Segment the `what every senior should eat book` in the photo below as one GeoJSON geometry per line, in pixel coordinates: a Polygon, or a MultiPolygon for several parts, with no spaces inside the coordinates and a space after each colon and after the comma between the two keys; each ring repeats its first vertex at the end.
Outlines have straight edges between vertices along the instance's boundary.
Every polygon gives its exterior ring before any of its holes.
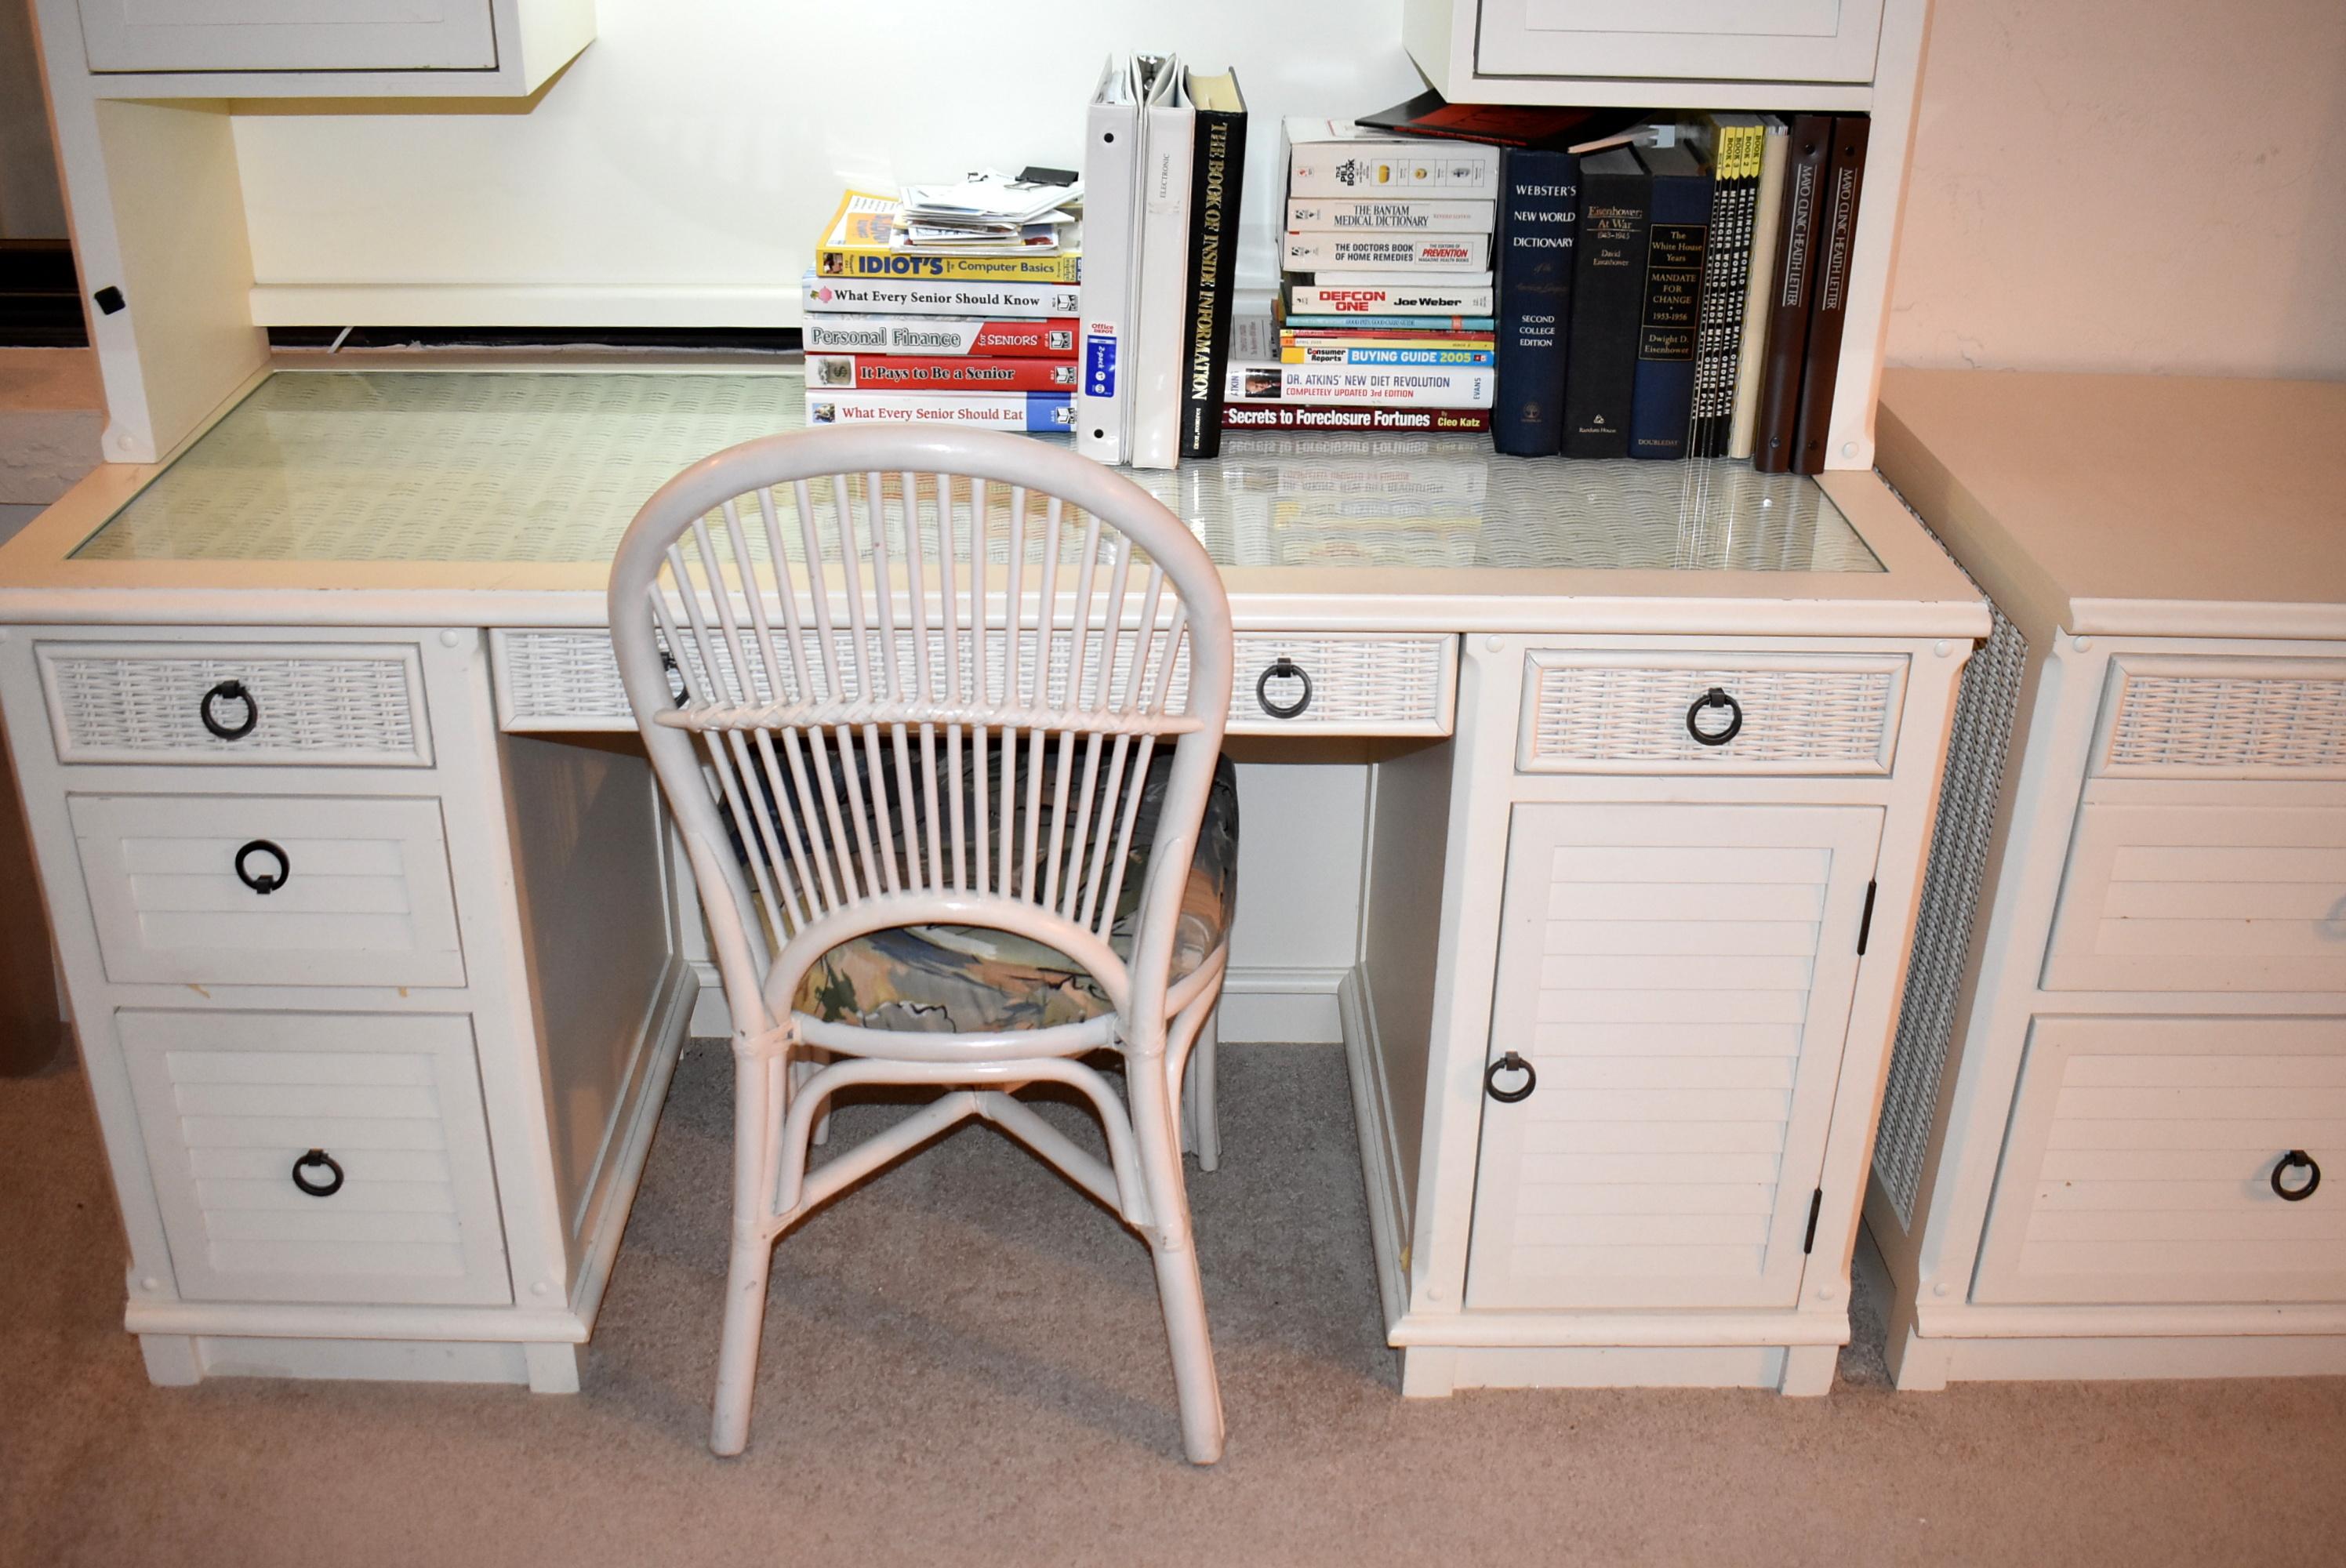
{"type": "Polygon", "coordinates": [[[810,385],[805,398],[808,425],[872,423],[879,424],[978,426],[1038,433],[1069,432],[1073,425],[1072,395],[1067,392],[1013,392],[834,391],[810,385]]]}
{"type": "Polygon", "coordinates": [[[1571,153],[1509,149],[1503,159],[1497,239],[1497,382],[1493,444],[1503,453],[1529,456],[1553,455],[1560,450],[1579,178],[1578,158],[1571,153]]]}
{"type": "Polygon", "coordinates": [[[811,314],[802,323],[802,343],[806,351],[942,356],[960,355],[1073,359],[1078,321],[1074,317],[1025,320],[989,320],[811,314]]]}
{"type": "Polygon", "coordinates": [[[1074,284],[899,279],[824,279],[810,269],[802,279],[802,308],[811,314],[886,314],[986,318],[1040,319],[1077,316],[1079,310],[1078,290],[1074,284]]]}
{"type": "Polygon", "coordinates": [[[893,199],[870,193],[847,191],[816,249],[815,270],[819,277],[850,279],[892,278],[1074,284],[1078,276],[1079,256],[1068,249],[1038,255],[967,255],[897,249],[890,242],[897,203],[893,199]]]}

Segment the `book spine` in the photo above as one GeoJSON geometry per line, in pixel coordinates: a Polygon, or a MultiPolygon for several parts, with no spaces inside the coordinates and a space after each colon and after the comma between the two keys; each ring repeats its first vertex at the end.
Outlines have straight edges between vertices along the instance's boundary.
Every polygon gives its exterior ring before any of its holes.
{"type": "Polygon", "coordinates": [[[1743,305],[1725,455],[1745,461],[1752,457],[1760,373],[1766,348],[1773,261],[1776,253],[1790,136],[1781,121],[1771,121],[1764,133],[1759,180],[1754,196],[1750,260],[1743,305]]]}
{"type": "Polygon", "coordinates": [[[1492,412],[1485,409],[1440,409],[1229,402],[1223,405],[1222,421],[1225,431],[1311,431],[1425,433],[1479,433],[1491,428],[1492,412]]]}
{"type": "Polygon", "coordinates": [[[1496,318],[1489,316],[1438,315],[1321,315],[1286,313],[1281,323],[1290,329],[1320,331],[1330,330],[1467,331],[1487,334],[1495,331],[1496,318]]]}
{"type": "Polygon", "coordinates": [[[1527,456],[1554,455],[1562,450],[1566,364],[1578,210],[1579,159],[1569,153],[1510,149],[1502,160],[1504,191],[1498,233],[1497,393],[1494,445],[1502,453],[1527,456]]]}
{"type": "Polygon", "coordinates": [[[1574,458],[1617,458],[1626,455],[1647,245],[1649,178],[1640,170],[1593,172],[1586,159],[1581,168],[1580,219],[1566,363],[1563,454],[1574,458]]]}
{"type": "Polygon", "coordinates": [[[1731,125],[1719,127],[1711,228],[1706,256],[1695,389],[1688,455],[1706,458],[1719,455],[1738,339],[1750,229],[1749,197],[1757,176],[1759,127],[1731,125]]]}
{"type": "Polygon", "coordinates": [[[1288,364],[1347,364],[1351,365],[1491,367],[1496,362],[1492,350],[1431,346],[1354,345],[1313,341],[1281,347],[1280,361],[1288,364]]]}
{"type": "Polygon", "coordinates": [[[1827,168],[1824,215],[1820,224],[1815,283],[1795,427],[1793,471],[1810,475],[1825,470],[1839,361],[1846,320],[1848,284],[1870,125],[1867,116],[1836,116],[1827,168]]]}
{"type": "Polygon", "coordinates": [[[849,391],[840,392],[810,387],[805,400],[808,424],[884,424],[975,426],[1035,433],[1067,433],[1073,425],[1073,397],[1067,392],[1023,392],[992,393],[849,391]]]}
{"type": "Polygon", "coordinates": [[[1184,457],[1205,459],[1219,454],[1223,372],[1229,358],[1232,280],[1239,235],[1247,119],[1243,112],[1197,110],[1193,158],[1188,265],[1190,297],[1186,328],[1181,451],[1184,457]]]}
{"type": "Polygon", "coordinates": [[[1790,133],[1776,254],[1772,263],[1765,358],[1761,372],[1753,439],[1753,463],[1760,472],[1790,473],[1795,446],[1801,372],[1808,332],[1820,209],[1833,122],[1829,117],[1803,115],[1794,118],[1790,133]]]}
{"type": "Polygon", "coordinates": [[[1344,139],[1290,145],[1288,195],[1290,200],[1301,198],[1402,198],[1412,199],[1494,199],[1498,186],[1498,148],[1474,144],[1409,142],[1344,139]]]}
{"type": "Polygon", "coordinates": [[[1281,265],[1288,270],[1320,272],[1331,270],[1360,269],[1479,272],[1490,267],[1489,234],[1394,235],[1366,233],[1293,232],[1286,236],[1281,265]]]}
{"type": "Polygon", "coordinates": [[[811,396],[817,390],[884,390],[959,392],[1074,391],[1078,382],[1076,362],[1071,360],[964,356],[923,357],[898,355],[808,354],[804,372],[811,396]]]}
{"type": "Polygon", "coordinates": [[[1287,204],[1285,227],[1288,231],[1371,231],[1434,233],[1489,233],[1494,218],[1494,204],[1487,200],[1360,200],[1292,199],[1287,204]]]}
{"type": "Polygon", "coordinates": [[[1281,349],[1313,344],[1325,346],[1439,347],[1494,350],[1498,345],[1494,331],[1453,331],[1423,326],[1378,330],[1352,323],[1335,329],[1287,328],[1277,335],[1281,349]]]}
{"type": "Polygon", "coordinates": [[[1490,286],[1454,287],[1432,278],[1422,287],[1291,284],[1287,290],[1286,306],[1290,312],[1308,315],[1448,315],[1485,316],[1493,314],[1495,290],[1490,286]]]}
{"type": "Polygon", "coordinates": [[[1080,312],[1078,290],[1071,285],[1051,284],[963,282],[951,280],[823,279],[810,270],[802,280],[802,307],[808,313],[922,315],[1030,319],[1077,316],[1080,312]]]}
{"type": "Polygon", "coordinates": [[[1190,293],[1188,273],[1189,203],[1195,148],[1195,111],[1185,105],[1154,104],[1144,110],[1143,157],[1135,331],[1125,361],[1129,402],[1129,433],[1126,459],[1134,467],[1170,470],[1178,465],[1184,433],[1182,417],[1190,293]]]}
{"type": "Polygon", "coordinates": [[[1696,351],[1713,192],[1712,176],[1707,171],[1690,176],[1658,176],[1653,179],[1646,279],[1633,384],[1627,454],[1635,459],[1668,460],[1686,456],[1696,372],[1696,351]]]}
{"type": "Polygon", "coordinates": [[[1074,284],[1079,277],[1079,255],[1065,251],[1041,256],[984,256],[950,255],[822,245],[816,250],[816,272],[824,279],[867,280],[891,279],[937,281],[984,281],[1074,284]]]}
{"type": "Polygon", "coordinates": [[[934,356],[971,355],[1002,358],[1074,359],[1078,326],[1076,317],[992,321],[811,314],[802,324],[802,345],[807,352],[934,356]]]}
{"type": "Polygon", "coordinates": [[[1285,402],[1487,408],[1493,406],[1494,373],[1488,367],[1388,367],[1337,365],[1231,365],[1226,373],[1229,399],[1274,397],[1285,402]],[[1276,391],[1272,392],[1267,370],[1277,372],[1276,391]]]}

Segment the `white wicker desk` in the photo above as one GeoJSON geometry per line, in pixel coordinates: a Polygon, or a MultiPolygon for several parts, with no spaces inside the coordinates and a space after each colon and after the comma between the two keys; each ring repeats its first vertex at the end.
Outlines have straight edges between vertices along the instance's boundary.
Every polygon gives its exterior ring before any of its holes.
{"type": "MultiPolygon", "coordinates": [[[[1289,738],[1244,769],[1250,830],[1230,1003],[1274,1039],[1341,1033],[1352,1057],[1386,1315],[1414,1393],[1480,1382],[1710,1381],[1821,1390],[1844,1337],[1847,1266],[1954,685],[1986,613],[1958,573],[1871,473],[1769,479],[1737,465],[1520,463],[1457,438],[1232,437],[1220,461],[1146,476],[1223,563],[1241,636],[1242,730],[1289,738]],[[1313,672],[1311,708],[1280,721],[1254,704],[1258,671],[1282,656],[1313,672]],[[1550,1085],[1519,1107],[1483,1097],[1486,1066],[1519,1048],[1550,1085]],[[1731,690],[1749,723],[1724,746],[1690,736],[1688,702],[1731,690]],[[1552,1158],[1557,1135],[1614,1151],[1572,1170],[1552,1158]],[[1539,914],[1585,898],[1606,901],[1603,921],[1539,914]],[[1620,890],[1678,888],[1640,916],[1620,890]],[[1560,1007],[1592,1023],[1560,1034],[1544,1020],[1560,1007]]],[[[633,894],[674,875],[640,761],[579,731],[626,728],[601,622],[604,561],[641,497],[693,457],[798,420],[800,383],[787,373],[505,371],[284,374],[257,382],[168,465],[101,469],[0,555],[0,689],[131,1243],[128,1313],[159,1381],[234,1371],[576,1382],[572,1346],[587,1336],[678,1038],[699,992],[698,927],[633,894]],[[367,874],[291,878],[264,908],[212,860],[247,837],[367,874]],[[342,1139],[352,1186],[404,1208],[289,1196],[280,1155],[342,1139]],[[224,744],[204,724],[203,695],[227,677],[254,697],[252,736],[224,744]]]]}

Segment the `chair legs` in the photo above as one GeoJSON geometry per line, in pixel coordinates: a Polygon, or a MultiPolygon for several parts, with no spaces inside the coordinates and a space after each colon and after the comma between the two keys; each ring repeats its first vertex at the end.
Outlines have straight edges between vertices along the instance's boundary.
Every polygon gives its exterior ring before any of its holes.
{"type": "Polygon", "coordinates": [[[1171,1021],[1168,1028],[1168,1060],[1178,1091],[1182,1146],[1197,1155],[1201,1171],[1212,1172],[1219,1167],[1220,1149],[1216,1077],[1216,1060],[1220,977],[1217,976],[1213,984],[1171,1021]]]}
{"type": "Polygon", "coordinates": [[[741,1453],[746,1446],[766,1305],[773,1241],[760,1235],[745,1238],[735,1235],[728,1277],[710,1445],[715,1454],[730,1457],[741,1453]]]}
{"type": "Polygon", "coordinates": [[[1144,1070],[1127,1074],[1131,1116],[1155,1224],[1145,1233],[1152,1251],[1174,1373],[1185,1455],[1194,1464],[1214,1464],[1222,1455],[1225,1427],[1182,1169],[1176,1105],[1167,1072],[1144,1070]]]}

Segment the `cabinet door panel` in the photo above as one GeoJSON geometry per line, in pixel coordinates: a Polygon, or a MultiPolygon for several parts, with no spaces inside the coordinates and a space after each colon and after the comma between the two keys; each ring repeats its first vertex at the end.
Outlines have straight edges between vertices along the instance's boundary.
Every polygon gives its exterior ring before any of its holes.
{"type": "Polygon", "coordinates": [[[497,63],[490,0],[338,0],[329,6],[313,0],[82,0],[81,14],[87,61],[97,72],[458,69],[495,69],[497,63]]]}
{"type": "Polygon", "coordinates": [[[1485,1100],[1467,1290],[1469,1308],[1790,1306],[1798,1297],[1808,1214],[1825,1142],[1856,971],[1855,941],[1879,837],[1882,813],[1874,807],[1525,805],[1514,812],[1496,979],[1491,1059],[1516,1051],[1538,1074],[1535,1092],[1516,1105],[1485,1100]]]}

